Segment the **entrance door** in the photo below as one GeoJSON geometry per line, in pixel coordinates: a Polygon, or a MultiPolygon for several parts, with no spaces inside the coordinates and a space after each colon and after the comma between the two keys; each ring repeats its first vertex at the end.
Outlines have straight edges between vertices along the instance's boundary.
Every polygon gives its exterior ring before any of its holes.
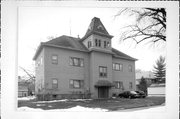
{"type": "Polygon", "coordinates": [[[98,98],[108,98],[109,92],[109,88],[107,87],[99,87],[98,90],[98,98]]]}

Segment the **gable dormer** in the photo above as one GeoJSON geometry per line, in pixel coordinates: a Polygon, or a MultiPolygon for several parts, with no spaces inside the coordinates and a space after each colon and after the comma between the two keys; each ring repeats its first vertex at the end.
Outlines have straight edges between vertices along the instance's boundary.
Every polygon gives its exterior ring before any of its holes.
{"type": "Polygon", "coordinates": [[[109,35],[109,34],[106,29],[102,23],[99,18],[95,17],[94,17],[91,22],[85,35],[81,40],[86,47],[90,50],[93,48],[97,49],[106,50],[111,50],[111,40],[113,36],[109,35]]]}

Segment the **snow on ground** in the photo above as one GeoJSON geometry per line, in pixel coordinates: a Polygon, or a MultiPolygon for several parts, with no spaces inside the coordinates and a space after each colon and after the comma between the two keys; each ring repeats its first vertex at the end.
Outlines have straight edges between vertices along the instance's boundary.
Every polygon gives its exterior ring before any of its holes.
{"type": "Polygon", "coordinates": [[[46,103],[59,102],[63,102],[68,101],[68,99],[64,99],[62,100],[58,100],[46,101],[41,101],[31,102],[34,103],[46,103]]]}
{"type": "MultiPolygon", "coordinates": [[[[21,111],[56,111],[71,112],[105,112],[109,111],[107,109],[95,108],[91,108],[79,106],[75,106],[77,107],[74,107],[66,109],[55,109],[45,110],[38,108],[21,107],[20,107],[16,110],[21,111]]],[[[148,112],[161,112],[165,111],[165,106],[158,106],[156,107],[150,107],[146,108],[148,107],[139,108],[119,110],[119,112],[141,112],[139,113],[143,112],[141,113],[148,112]]]]}
{"type": "Polygon", "coordinates": [[[105,112],[109,110],[98,108],[90,108],[79,106],[75,106],[77,107],[74,107],[66,109],[55,109],[45,110],[38,108],[34,108],[24,107],[20,107],[16,110],[21,111],[56,111],[71,112],[105,112]]]}
{"type": "Polygon", "coordinates": [[[93,99],[61,99],[63,100],[59,100],[45,101],[41,101],[31,102],[34,103],[49,103],[56,102],[60,102],[73,101],[89,101],[93,99]]]}
{"type": "Polygon", "coordinates": [[[27,101],[28,100],[32,100],[36,98],[35,96],[29,96],[27,97],[18,97],[18,100],[20,100],[23,101],[21,100],[27,101]]]}

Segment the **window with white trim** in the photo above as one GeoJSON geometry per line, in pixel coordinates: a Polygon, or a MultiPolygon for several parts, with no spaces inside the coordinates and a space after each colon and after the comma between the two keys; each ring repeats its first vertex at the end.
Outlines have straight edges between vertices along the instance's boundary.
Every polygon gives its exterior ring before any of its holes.
{"type": "Polygon", "coordinates": [[[133,83],[131,82],[129,82],[129,89],[132,89],[133,87],[133,83]]]}
{"type": "Polygon", "coordinates": [[[82,80],[70,79],[69,86],[71,88],[79,88],[77,89],[82,88],[84,87],[84,80],[82,80]]]}
{"type": "Polygon", "coordinates": [[[84,65],[84,59],[80,58],[72,57],[70,57],[70,65],[73,66],[83,67],[84,65]]]}
{"type": "Polygon", "coordinates": [[[99,66],[99,77],[106,78],[107,76],[107,67],[101,66],[99,66]]]}
{"type": "Polygon", "coordinates": [[[52,81],[52,89],[57,89],[58,87],[58,80],[55,78],[53,78],[52,81]]]}
{"type": "Polygon", "coordinates": [[[129,65],[128,67],[128,71],[131,72],[132,72],[132,65],[129,65]]]}
{"type": "Polygon", "coordinates": [[[121,81],[114,81],[114,87],[117,89],[123,89],[123,82],[121,81]]]}
{"type": "Polygon", "coordinates": [[[113,63],[113,70],[120,71],[124,70],[123,69],[123,65],[119,63],[113,63]]]}
{"type": "Polygon", "coordinates": [[[58,55],[53,54],[51,58],[52,62],[52,64],[58,64],[58,55]]]}

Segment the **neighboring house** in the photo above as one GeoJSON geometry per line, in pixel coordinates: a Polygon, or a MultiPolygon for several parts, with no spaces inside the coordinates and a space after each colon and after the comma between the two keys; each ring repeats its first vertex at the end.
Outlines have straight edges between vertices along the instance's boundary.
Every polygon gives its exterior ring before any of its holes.
{"type": "Polygon", "coordinates": [[[142,77],[145,79],[146,79],[146,80],[150,86],[150,83],[151,85],[153,78],[154,80],[154,76],[153,72],[149,71],[144,71],[137,69],[136,72],[136,85],[138,85],[142,77]]]}
{"type": "Polygon", "coordinates": [[[109,34],[102,23],[99,18],[94,17],[91,22],[87,31],[83,38],[76,38],[64,35],[46,42],[41,43],[36,52],[34,58],[36,66],[35,70],[36,74],[35,89],[35,94],[43,97],[48,95],[51,99],[72,98],[108,98],[115,94],[120,92],[124,90],[136,90],[135,77],[135,63],[136,59],[129,56],[111,47],[111,43],[112,44],[111,40],[113,36],[109,35],[109,34]]]}
{"type": "Polygon", "coordinates": [[[28,84],[25,82],[18,82],[18,97],[24,97],[28,96],[28,84]]]}
{"type": "Polygon", "coordinates": [[[24,77],[18,76],[18,97],[23,97],[30,96],[34,94],[35,90],[34,84],[30,81],[25,78],[27,77],[24,77]]]}

